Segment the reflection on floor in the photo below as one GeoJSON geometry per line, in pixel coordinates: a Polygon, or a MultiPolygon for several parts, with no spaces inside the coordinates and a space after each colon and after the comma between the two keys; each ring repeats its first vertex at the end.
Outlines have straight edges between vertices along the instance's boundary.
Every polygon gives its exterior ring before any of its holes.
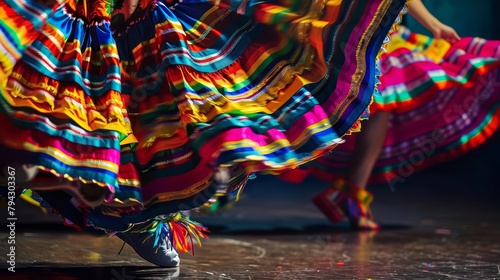
{"type": "Polygon", "coordinates": [[[303,186],[285,184],[272,177],[262,177],[251,181],[245,192],[246,196],[230,211],[210,216],[193,216],[213,230],[211,238],[196,248],[196,255],[183,254],[180,269],[160,269],[144,261],[128,246],[118,255],[122,243],[118,238],[98,237],[83,235],[61,226],[57,217],[43,214],[29,205],[16,205],[19,214],[16,229],[16,273],[8,272],[7,256],[9,249],[5,210],[0,215],[3,230],[0,234],[0,279],[102,279],[111,280],[164,279],[371,279],[500,279],[500,206],[498,202],[500,181],[499,145],[491,145],[459,160],[412,176],[394,189],[382,185],[372,188],[375,198],[373,210],[383,229],[379,232],[353,232],[344,224],[333,226],[310,204],[310,199],[325,187],[324,183],[311,180],[303,186]]]}

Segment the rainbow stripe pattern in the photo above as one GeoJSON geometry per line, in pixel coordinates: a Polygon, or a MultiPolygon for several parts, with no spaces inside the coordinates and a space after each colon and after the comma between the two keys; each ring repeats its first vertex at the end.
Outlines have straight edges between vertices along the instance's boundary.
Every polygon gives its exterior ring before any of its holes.
{"type": "Polygon", "coordinates": [[[376,59],[386,36],[405,2],[400,0],[321,0],[213,1],[195,0],[175,1],[141,0],[135,12],[119,23],[113,16],[130,9],[131,1],[92,0],[55,2],[44,6],[33,0],[2,0],[0,18],[1,47],[7,51],[0,54],[0,118],[2,123],[0,145],[3,162],[19,161],[32,163],[57,176],[94,183],[111,190],[113,196],[107,200],[108,206],[89,210],[88,222],[109,229],[113,223],[139,222],[161,215],[200,206],[217,192],[212,179],[214,168],[225,165],[239,175],[232,179],[233,186],[243,186],[249,174],[257,172],[277,174],[311,161],[332,150],[365,112],[372,99],[376,82],[376,59]]]}
{"type": "MultiPolygon", "coordinates": [[[[436,40],[423,35],[413,33],[404,27],[399,27],[398,31],[394,34],[387,53],[382,56],[381,63],[382,76],[379,91],[374,97],[374,102],[370,108],[372,113],[383,112],[390,112],[390,121],[386,138],[370,179],[371,183],[388,183],[392,185],[403,181],[413,173],[435,164],[441,163],[468,152],[488,140],[498,130],[500,113],[500,41],[490,41],[480,38],[465,38],[452,45],[443,40],[436,40]]],[[[283,175],[283,179],[300,182],[310,174],[329,181],[346,174],[349,160],[354,149],[355,135],[346,137],[346,143],[303,169],[283,175]]]]}

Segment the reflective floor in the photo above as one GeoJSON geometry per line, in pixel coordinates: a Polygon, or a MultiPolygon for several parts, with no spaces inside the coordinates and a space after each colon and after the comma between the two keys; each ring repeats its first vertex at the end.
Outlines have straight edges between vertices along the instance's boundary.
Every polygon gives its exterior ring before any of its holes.
{"type": "Polygon", "coordinates": [[[215,235],[198,249],[195,256],[183,255],[180,269],[162,269],[152,266],[138,257],[130,247],[125,247],[121,254],[117,255],[122,243],[118,238],[99,238],[68,233],[64,234],[55,234],[51,232],[37,233],[25,233],[17,237],[18,245],[16,249],[16,272],[12,273],[3,268],[1,275],[2,279],[84,279],[203,279],[449,279],[500,279],[500,231],[485,225],[474,230],[462,228],[456,231],[416,229],[385,230],[378,233],[353,233],[338,229],[328,233],[316,233],[312,232],[297,234],[215,235]]]}
{"type": "MultiPolygon", "coordinates": [[[[264,177],[252,181],[245,191],[246,195],[232,210],[217,215],[193,217],[209,227],[213,232],[201,247],[196,247],[195,256],[181,254],[181,266],[177,269],[160,269],[142,260],[127,244],[118,256],[123,243],[116,237],[97,237],[79,234],[71,229],[60,226],[57,216],[43,214],[29,205],[17,205],[19,215],[16,230],[16,255],[15,272],[8,271],[7,256],[9,252],[8,235],[4,221],[0,234],[0,279],[105,279],[124,280],[147,279],[379,279],[500,279],[500,187],[499,147],[490,145],[476,153],[451,163],[412,176],[394,189],[384,185],[372,187],[375,197],[373,208],[377,220],[383,225],[380,232],[353,232],[344,224],[333,226],[310,204],[310,199],[325,187],[321,182],[312,180],[302,186],[280,183],[276,178],[264,177]]],[[[1,221],[7,220],[2,212],[1,221]]]]}

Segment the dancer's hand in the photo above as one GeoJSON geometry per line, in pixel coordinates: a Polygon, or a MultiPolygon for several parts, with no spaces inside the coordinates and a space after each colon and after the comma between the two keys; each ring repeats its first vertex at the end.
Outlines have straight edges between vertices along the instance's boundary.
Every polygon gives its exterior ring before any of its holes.
{"type": "Polygon", "coordinates": [[[457,32],[453,28],[449,26],[444,24],[429,12],[422,2],[421,0],[415,0],[410,2],[408,6],[408,12],[420,23],[433,34],[436,39],[443,39],[447,41],[452,44],[461,39],[457,32]]]}
{"type": "Polygon", "coordinates": [[[438,22],[433,26],[429,29],[433,34],[434,38],[439,39],[443,39],[447,41],[452,44],[456,42],[461,39],[460,37],[455,30],[451,27],[440,22],[438,22]]]}

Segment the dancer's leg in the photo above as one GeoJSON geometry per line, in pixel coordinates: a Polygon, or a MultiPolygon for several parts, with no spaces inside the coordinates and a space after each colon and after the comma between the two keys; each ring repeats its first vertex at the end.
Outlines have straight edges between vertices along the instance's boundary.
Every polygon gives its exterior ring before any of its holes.
{"type": "Polygon", "coordinates": [[[384,141],[386,136],[389,118],[389,113],[382,112],[374,115],[368,120],[363,123],[361,132],[357,134],[356,143],[352,157],[348,173],[346,177],[347,181],[355,185],[360,188],[366,188],[370,175],[381,150],[384,141]]]}

